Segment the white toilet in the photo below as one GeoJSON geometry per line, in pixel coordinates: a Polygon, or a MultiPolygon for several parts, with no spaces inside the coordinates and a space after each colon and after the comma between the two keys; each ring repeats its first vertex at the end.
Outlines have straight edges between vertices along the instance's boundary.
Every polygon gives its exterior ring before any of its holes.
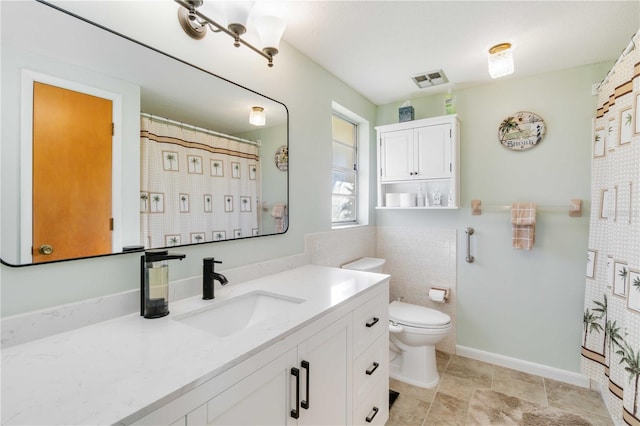
{"type": "MultiPolygon", "coordinates": [[[[406,383],[425,388],[431,388],[436,386],[440,379],[436,364],[435,345],[444,339],[449,333],[452,327],[450,316],[436,310],[408,303],[394,301],[389,304],[390,358],[390,376],[406,383]]],[[[385,260],[374,258],[363,258],[345,265],[342,268],[381,273],[385,260]]]]}

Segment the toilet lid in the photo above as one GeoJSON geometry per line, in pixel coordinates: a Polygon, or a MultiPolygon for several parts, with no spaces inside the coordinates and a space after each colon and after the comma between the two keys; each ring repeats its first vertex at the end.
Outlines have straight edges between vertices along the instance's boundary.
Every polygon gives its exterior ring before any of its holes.
{"type": "Polygon", "coordinates": [[[389,306],[389,319],[397,323],[410,326],[427,328],[432,327],[440,327],[449,324],[451,320],[449,315],[443,313],[436,310],[412,304],[396,301],[392,301],[389,306]]]}

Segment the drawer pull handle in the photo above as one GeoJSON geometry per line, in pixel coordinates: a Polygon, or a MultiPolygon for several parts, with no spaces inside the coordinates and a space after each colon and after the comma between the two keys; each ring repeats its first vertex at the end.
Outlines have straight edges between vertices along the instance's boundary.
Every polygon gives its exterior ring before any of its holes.
{"type": "Polygon", "coordinates": [[[366,325],[367,328],[370,328],[374,326],[375,324],[379,322],[379,318],[375,317],[373,317],[373,320],[371,322],[367,322],[366,325]]]}
{"type": "Polygon", "coordinates": [[[370,369],[366,370],[366,374],[368,375],[372,375],[376,370],[379,366],[379,363],[375,362],[373,362],[373,367],[370,369]]]}
{"type": "Polygon", "coordinates": [[[300,396],[300,384],[299,371],[296,367],[292,367],[290,371],[291,375],[292,375],[296,377],[296,408],[291,410],[291,417],[295,419],[299,418],[300,396]]]}
{"type": "Polygon", "coordinates": [[[365,418],[367,419],[365,419],[367,423],[371,423],[376,416],[379,411],[379,409],[378,408],[374,406],[372,410],[374,412],[369,416],[365,418]]]}
{"type": "Polygon", "coordinates": [[[306,371],[306,400],[301,401],[301,407],[305,409],[309,409],[310,396],[309,392],[310,384],[310,363],[307,361],[303,360],[302,362],[301,360],[301,367],[305,369],[306,371]]]}

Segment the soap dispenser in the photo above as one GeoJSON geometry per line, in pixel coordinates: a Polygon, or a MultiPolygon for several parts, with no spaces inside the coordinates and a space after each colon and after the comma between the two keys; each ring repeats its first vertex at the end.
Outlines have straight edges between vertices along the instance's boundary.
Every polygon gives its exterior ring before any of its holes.
{"type": "Polygon", "coordinates": [[[169,288],[168,269],[168,260],[175,259],[184,259],[187,255],[174,253],[170,253],[166,250],[147,251],[141,258],[141,304],[140,315],[146,318],[159,318],[169,314],[168,303],[168,292],[169,288]]]}

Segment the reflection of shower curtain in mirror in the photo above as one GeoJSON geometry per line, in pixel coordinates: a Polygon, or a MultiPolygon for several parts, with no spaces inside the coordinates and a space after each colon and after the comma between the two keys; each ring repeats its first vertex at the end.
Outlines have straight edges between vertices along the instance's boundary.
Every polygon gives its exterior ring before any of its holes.
{"type": "Polygon", "coordinates": [[[141,187],[140,200],[141,222],[141,240],[146,248],[168,247],[179,245],[224,240],[258,235],[259,158],[257,146],[210,134],[205,132],[141,116],[141,187]]]}

